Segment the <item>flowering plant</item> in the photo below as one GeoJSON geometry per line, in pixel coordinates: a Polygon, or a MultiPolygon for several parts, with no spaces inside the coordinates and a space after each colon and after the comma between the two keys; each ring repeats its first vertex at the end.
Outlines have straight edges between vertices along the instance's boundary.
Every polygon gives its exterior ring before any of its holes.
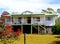
{"type": "Polygon", "coordinates": [[[7,25],[5,26],[3,27],[5,28],[0,27],[1,31],[0,29],[0,42],[4,44],[13,44],[14,41],[17,37],[18,39],[18,35],[19,36],[21,32],[19,28],[15,33],[12,29],[14,28],[11,26],[7,25]],[[13,40],[12,41],[12,39],[13,39],[13,40]]]}

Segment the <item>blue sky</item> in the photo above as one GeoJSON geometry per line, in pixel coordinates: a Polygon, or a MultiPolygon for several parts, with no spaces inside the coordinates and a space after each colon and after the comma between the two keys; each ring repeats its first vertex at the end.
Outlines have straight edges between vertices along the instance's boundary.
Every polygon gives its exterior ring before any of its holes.
{"type": "Polygon", "coordinates": [[[60,4],[60,0],[53,0],[49,3],[52,4],[60,4]]]}
{"type": "Polygon", "coordinates": [[[7,0],[3,1],[5,0],[0,0],[0,16],[3,11],[8,11],[10,13],[14,12],[21,13],[24,11],[28,10],[36,13],[41,13],[39,12],[43,9],[47,9],[46,8],[50,7],[56,10],[58,8],[60,8],[60,0],[7,0]]]}

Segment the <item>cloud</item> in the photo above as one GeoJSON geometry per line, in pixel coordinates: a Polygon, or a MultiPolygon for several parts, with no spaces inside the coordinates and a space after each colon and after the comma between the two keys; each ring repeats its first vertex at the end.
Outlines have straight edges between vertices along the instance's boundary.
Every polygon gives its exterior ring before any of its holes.
{"type": "MultiPolygon", "coordinates": [[[[41,9],[45,9],[49,7],[56,9],[60,7],[60,4],[56,4],[56,3],[51,4],[51,2],[54,2],[54,0],[7,0],[3,1],[5,0],[0,0],[0,8],[5,8],[5,10],[11,13],[14,11],[15,12],[23,13],[21,12],[28,10],[29,10],[33,12],[39,12],[40,14],[41,9]]],[[[59,0],[57,0],[57,1],[58,1],[59,0]]]]}

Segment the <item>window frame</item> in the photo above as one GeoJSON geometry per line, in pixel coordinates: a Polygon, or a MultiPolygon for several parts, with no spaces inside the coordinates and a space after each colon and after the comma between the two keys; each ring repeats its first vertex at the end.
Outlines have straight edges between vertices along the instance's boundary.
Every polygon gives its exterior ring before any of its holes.
{"type": "Polygon", "coordinates": [[[46,17],[46,18],[47,21],[51,21],[52,19],[52,17],[46,17]]]}
{"type": "Polygon", "coordinates": [[[6,22],[10,22],[11,20],[10,19],[6,19],[6,22]]]}
{"type": "Polygon", "coordinates": [[[36,17],[36,21],[39,22],[40,22],[40,17],[36,17]]]}

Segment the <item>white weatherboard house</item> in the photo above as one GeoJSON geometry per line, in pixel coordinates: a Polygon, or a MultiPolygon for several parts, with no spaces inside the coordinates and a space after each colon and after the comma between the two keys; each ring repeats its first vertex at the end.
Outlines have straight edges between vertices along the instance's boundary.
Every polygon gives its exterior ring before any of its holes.
{"type": "Polygon", "coordinates": [[[52,31],[51,31],[53,26],[55,25],[55,20],[57,16],[56,14],[50,14],[52,13],[48,14],[50,13],[45,13],[35,14],[29,11],[26,11],[21,14],[15,14],[7,15],[3,16],[5,17],[5,25],[8,25],[6,24],[13,26],[14,27],[13,30],[16,31],[17,31],[18,28],[20,28],[22,33],[26,33],[31,34],[29,33],[34,34],[41,34],[48,33],[52,33],[52,31]]]}

